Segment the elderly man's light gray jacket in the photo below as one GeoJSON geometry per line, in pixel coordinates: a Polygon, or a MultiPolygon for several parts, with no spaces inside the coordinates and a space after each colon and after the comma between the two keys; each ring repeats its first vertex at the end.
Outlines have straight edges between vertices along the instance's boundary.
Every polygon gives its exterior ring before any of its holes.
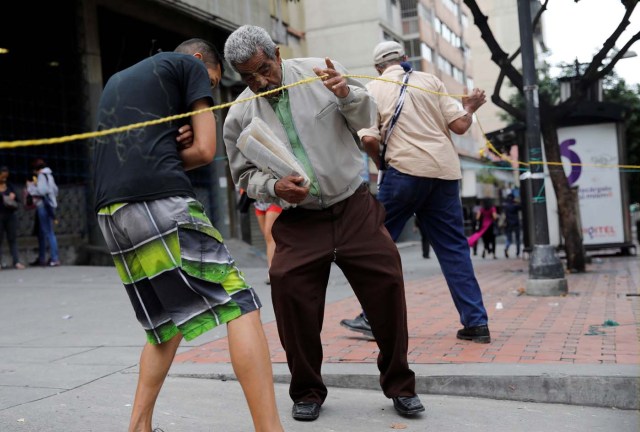
{"type": "MultiPolygon", "coordinates": [[[[347,97],[340,99],[327,89],[320,80],[296,86],[288,89],[293,122],[299,138],[312,166],[320,187],[320,198],[309,196],[299,205],[306,208],[324,208],[339,202],[352,195],[361,183],[362,155],[357,144],[357,131],[375,124],[377,114],[375,102],[361,82],[348,78],[350,91],[347,97]]],[[[291,205],[276,197],[274,187],[277,179],[261,171],[243,156],[236,146],[238,136],[255,116],[265,121],[282,142],[290,147],[287,134],[269,102],[263,97],[247,102],[239,103],[231,107],[224,123],[224,140],[229,159],[233,181],[253,198],[276,203],[286,208],[291,205]]],[[[289,84],[314,76],[313,67],[326,68],[325,60],[320,58],[284,59],[284,84],[289,84]]],[[[237,99],[242,99],[255,95],[248,87],[237,99]]],[[[336,69],[342,74],[347,74],[342,66],[334,62],[336,69]]]]}

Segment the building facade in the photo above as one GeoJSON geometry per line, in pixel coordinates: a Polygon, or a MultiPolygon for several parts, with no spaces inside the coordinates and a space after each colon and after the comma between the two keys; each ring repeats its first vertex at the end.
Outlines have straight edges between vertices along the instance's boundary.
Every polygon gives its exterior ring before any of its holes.
{"type": "MultiPolygon", "coordinates": [[[[265,27],[282,47],[283,55],[300,56],[306,51],[303,33],[298,26],[303,26],[302,5],[298,1],[276,0],[267,1],[255,0],[67,0],[58,2],[43,2],[36,7],[30,2],[17,2],[12,12],[0,14],[0,74],[0,141],[10,141],[58,137],[95,130],[97,106],[103,86],[111,75],[158,51],[172,50],[180,42],[192,36],[211,40],[221,52],[227,36],[240,25],[253,24],[265,27]]],[[[105,262],[101,236],[96,224],[92,201],[91,140],[78,140],[60,144],[0,149],[0,165],[7,165],[11,171],[11,181],[20,188],[31,175],[30,162],[41,157],[50,164],[60,188],[57,232],[63,264],[105,262]]],[[[242,221],[235,209],[236,192],[229,174],[221,132],[225,112],[218,112],[218,152],[214,163],[189,173],[198,195],[223,235],[240,237],[242,221]]],[[[32,261],[37,252],[33,212],[19,209],[19,245],[23,261],[32,261]]],[[[216,103],[231,101],[245,87],[228,67],[220,87],[214,95],[216,103]]]]}

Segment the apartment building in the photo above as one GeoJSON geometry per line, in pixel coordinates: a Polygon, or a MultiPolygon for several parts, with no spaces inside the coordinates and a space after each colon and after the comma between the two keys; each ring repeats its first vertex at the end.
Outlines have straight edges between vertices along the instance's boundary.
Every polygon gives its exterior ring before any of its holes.
{"type": "Polygon", "coordinates": [[[462,2],[457,0],[400,0],[404,41],[407,52],[415,68],[434,74],[442,80],[450,93],[459,95],[465,93],[469,88],[473,88],[473,75],[472,66],[470,60],[471,52],[467,39],[469,20],[469,14],[462,2]]]}

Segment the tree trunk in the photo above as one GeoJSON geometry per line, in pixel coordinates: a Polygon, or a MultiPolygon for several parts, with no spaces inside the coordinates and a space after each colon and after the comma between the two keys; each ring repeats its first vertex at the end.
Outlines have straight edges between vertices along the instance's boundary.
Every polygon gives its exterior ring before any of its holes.
{"type": "MultiPolygon", "coordinates": [[[[561,233],[564,239],[564,244],[567,261],[567,269],[572,272],[585,272],[585,266],[586,262],[580,229],[576,215],[576,210],[578,207],[577,197],[573,194],[564,170],[561,166],[549,165],[549,172],[557,199],[561,233]]],[[[546,159],[549,162],[561,162],[560,148],[558,143],[557,126],[553,120],[546,118],[541,125],[541,130],[544,144],[546,159]]]]}

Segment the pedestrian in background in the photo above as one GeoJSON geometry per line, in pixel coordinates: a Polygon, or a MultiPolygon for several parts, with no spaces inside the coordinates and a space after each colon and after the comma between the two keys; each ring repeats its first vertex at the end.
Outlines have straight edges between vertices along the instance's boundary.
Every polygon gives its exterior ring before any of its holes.
{"type": "Polygon", "coordinates": [[[468,242],[469,246],[474,246],[481,238],[483,242],[483,247],[482,258],[484,258],[488,255],[492,255],[496,258],[495,252],[496,224],[498,217],[496,208],[491,199],[485,198],[483,201],[483,205],[476,215],[476,219],[479,225],[479,229],[473,235],[469,237],[468,242]]]}
{"type": "Polygon", "coordinates": [[[130,431],[151,431],[155,403],[182,337],[189,341],[221,324],[227,324],[230,356],[234,371],[242,387],[256,431],[282,431],[276,404],[269,350],[259,314],[261,304],[253,288],[249,285],[198,201],[186,171],[212,163],[216,148],[216,121],[209,108],[213,105],[211,88],[218,84],[222,75],[222,61],[213,45],[201,39],[191,39],[178,46],[175,52],[161,52],[113,75],[106,84],[98,108],[98,129],[103,130],[199,110],[203,111],[188,118],[190,125],[168,122],[146,127],[142,136],[139,129],[98,138],[95,147],[95,204],[99,224],[138,319],[148,337],[140,359],[140,372],[130,420],[130,431]]]}
{"type": "MultiPolygon", "coordinates": [[[[358,134],[366,151],[381,170],[378,198],[386,210],[385,226],[394,240],[398,239],[407,221],[415,214],[421,229],[425,232],[440,264],[463,327],[457,331],[457,338],[482,343],[490,343],[487,313],[483,303],[482,294],[475,276],[464,231],[462,206],[459,191],[461,172],[459,158],[451,138],[451,131],[461,135],[471,127],[473,114],[486,102],[484,91],[475,88],[468,97],[463,98],[461,107],[453,98],[444,95],[447,91],[443,83],[434,75],[410,69],[402,44],[386,40],[375,47],[373,53],[374,66],[383,79],[401,82],[429,90],[433,93],[416,90],[408,86],[399,86],[385,81],[373,80],[366,85],[378,105],[378,115],[371,127],[359,130],[358,134]]],[[[369,325],[369,315],[365,311],[353,320],[342,320],[341,324],[356,331],[369,325]]]]}
{"type": "Polygon", "coordinates": [[[285,351],[291,376],[289,395],[293,401],[292,416],[295,420],[312,421],[317,419],[328,392],[321,375],[322,355],[321,334],[327,285],[333,262],[342,270],[370,318],[372,330],[380,350],[378,361],[381,388],[400,414],[415,414],[425,410],[415,392],[415,376],[407,361],[408,339],[405,295],[400,254],[383,225],[384,210],[371,194],[361,175],[363,162],[353,131],[369,126],[375,119],[375,103],[360,81],[345,78],[346,69],[328,58],[304,58],[282,59],[278,48],[264,28],[245,25],[234,31],[225,42],[225,56],[248,87],[238,96],[239,100],[307,78],[312,74],[323,78],[305,85],[282,90],[231,107],[224,124],[224,139],[234,182],[255,199],[278,203],[284,210],[272,226],[276,247],[270,271],[272,298],[280,340],[285,351]],[[303,186],[303,176],[276,177],[261,171],[241,153],[237,146],[238,137],[256,116],[264,121],[281,141],[290,145],[293,153],[310,180],[310,184],[303,186]]]}
{"type": "Polygon", "coordinates": [[[511,192],[507,197],[503,209],[506,224],[505,227],[505,232],[506,240],[504,253],[506,258],[509,258],[509,249],[512,243],[513,238],[515,237],[516,247],[516,257],[520,256],[521,247],[520,234],[520,219],[521,205],[515,201],[514,195],[511,192]]]}
{"type": "Polygon", "coordinates": [[[17,219],[16,212],[19,206],[18,195],[14,186],[8,181],[10,172],[7,166],[1,166],[0,169],[0,263],[0,269],[4,267],[2,260],[2,248],[3,238],[6,236],[12,258],[12,267],[16,269],[24,269],[25,267],[19,259],[17,244],[17,219]]]}
{"type": "Polygon", "coordinates": [[[55,267],[60,265],[58,250],[57,238],[55,234],[55,226],[57,222],[56,216],[58,189],[52,170],[43,159],[36,159],[33,163],[34,177],[26,184],[28,192],[31,196],[36,207],[38,228],[39,231],[38,240],[39,249],[38,254],[38,265],[47,266],[55,267]],[[47,249],[49,253],[49,257],[47,260],[47,249]]]}

